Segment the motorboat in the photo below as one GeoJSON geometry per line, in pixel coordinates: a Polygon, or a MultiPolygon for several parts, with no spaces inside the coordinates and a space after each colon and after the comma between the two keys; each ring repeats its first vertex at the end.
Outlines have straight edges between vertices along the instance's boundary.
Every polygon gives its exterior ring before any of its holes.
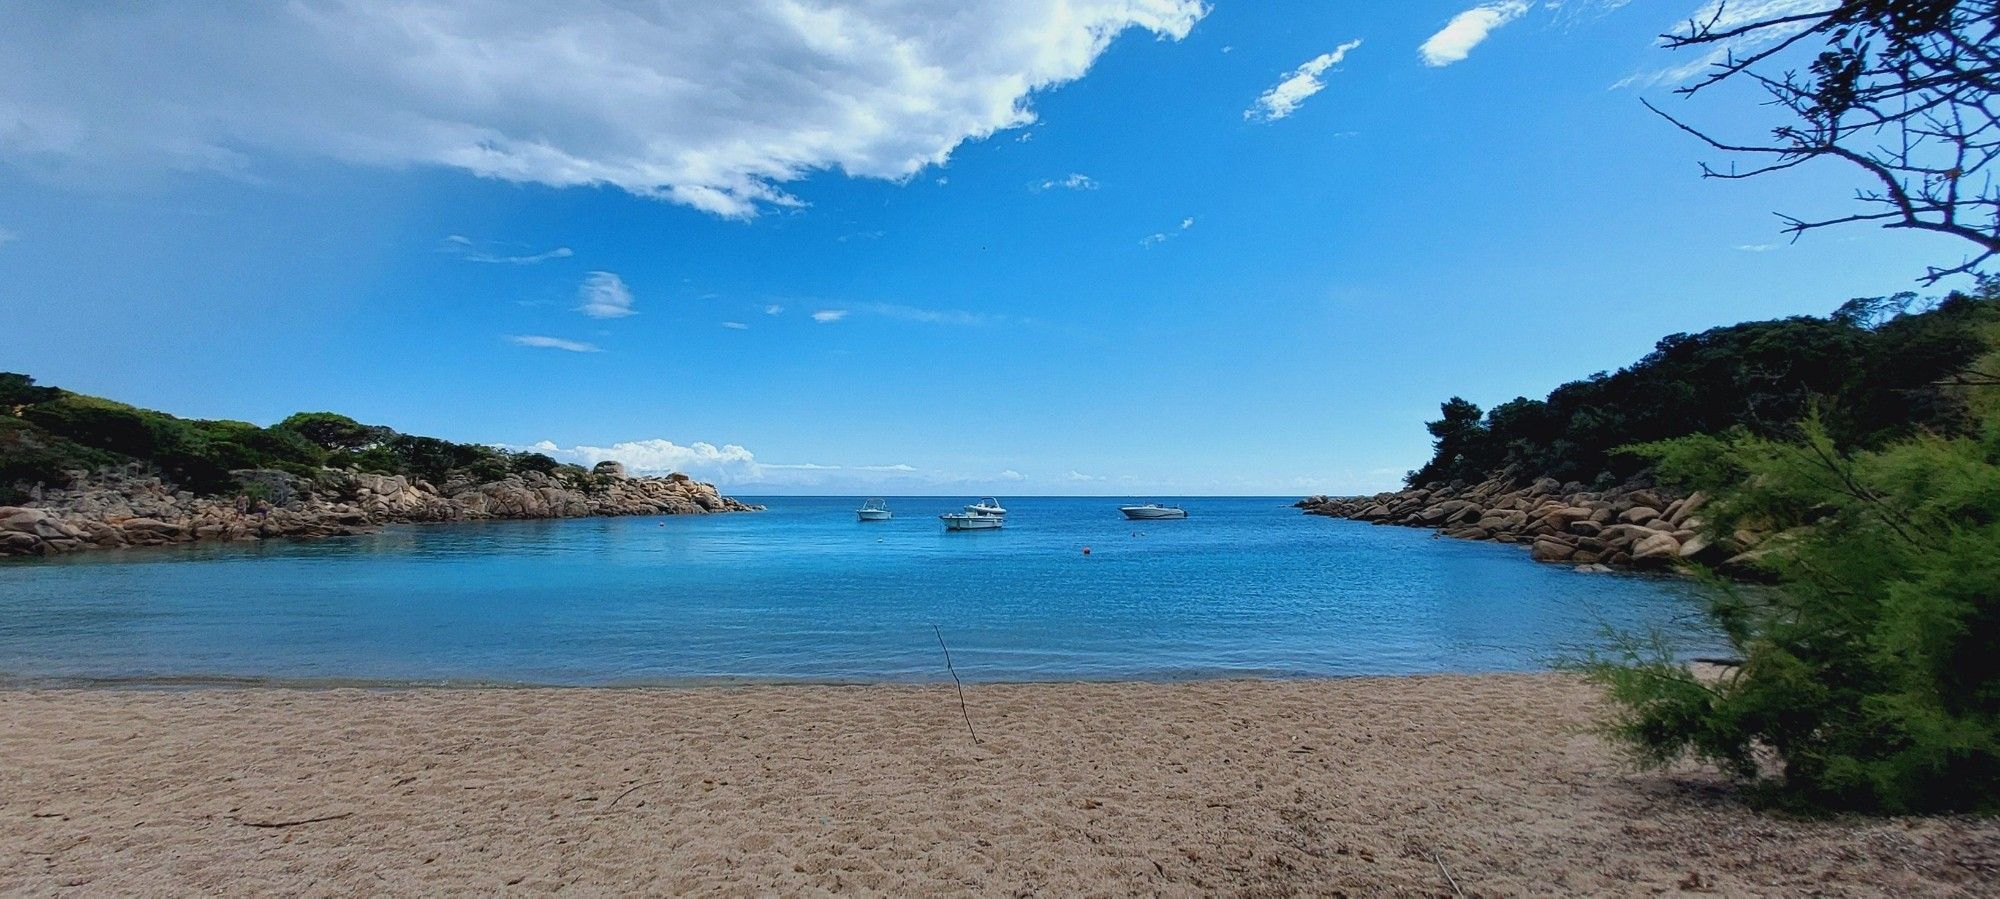
{"type": "Polygon", "coordinates": [[[1004,524],[1004,516],[977,512],[964,512],[943,514],[939,516],[948,531],[962,531],[1000,529],[1004,524]]]}
{"type": "Polygon", "coordinates": [[[1188,517],[1186,510],[1177,506],[1165,506],[1155,503],[1123,506],[1118,509],[1127,519],[1138,520],[1153,520],[1184,519],[1188,517]]]}
{"type": "Polygon", "coordinates": [[[892,514],[886,505],[885,500],[878,498],[872,498],[866,500],[862,506],[855,511],[859,521],[879,521],[891,519],[892,514]]]}
{"type": "Polygon", "coordinates": [[[978,514],[1004,517],[1007,512],[1000,504],[996,498],[990,497],[984,497],[979,502],[965,506],[964,511],[971,514],[978,514]]]}

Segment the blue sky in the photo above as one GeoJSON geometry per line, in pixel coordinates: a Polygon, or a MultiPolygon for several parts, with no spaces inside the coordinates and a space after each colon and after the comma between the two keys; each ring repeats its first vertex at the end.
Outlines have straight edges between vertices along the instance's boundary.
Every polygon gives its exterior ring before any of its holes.
{"type": "Polygon", "coordinates": [[[1489,405],[1636,360],[1662,335],[1755,318],[1829,311],[1845,298],[1911,289],[1925,262],[1958,252],[1943,239],[1867,229],[1822,232],[1788,246],[1771,212],[1837,213],[1854,180],[1832,165],[1749,182],[1701,181],[1701,148],[1639,105],[1650,97],[1717,131],[1754,135],[1769,123],[1743,93],[1675,99],[1678,58],[1653,39],[1697,11],[1701,0],[1368,3],[1135,0],[906,4],[380,4],[368,2],[199,10],[0,3],[0,368],[183,415],[271,422],[300,409],[330,409],[416,433],[684,469],[743,493],[1292,494],[1385,490],[1429,453],[1422,423],[1453,393],[1489,405]]]}

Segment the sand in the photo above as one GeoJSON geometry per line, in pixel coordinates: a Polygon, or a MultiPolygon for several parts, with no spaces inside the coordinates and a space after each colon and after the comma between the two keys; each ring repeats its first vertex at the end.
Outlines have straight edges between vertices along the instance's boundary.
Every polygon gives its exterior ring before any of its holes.
{"type": "Polygon", "coordinates": [[[639,689],[299,690],[0,690],[0,893],[312,895],[578,892],[583,894],[1382,895],[1465,895],[1660,894],[1992,895],[2000,891],[2000,821],[1965,819],[1796,821],[1754,812],[1710,773],[1631,774],[1589,730],[1594,692],[1563,675],[970,686],[973,742],[951,686],[782,686],[639,689]]]}

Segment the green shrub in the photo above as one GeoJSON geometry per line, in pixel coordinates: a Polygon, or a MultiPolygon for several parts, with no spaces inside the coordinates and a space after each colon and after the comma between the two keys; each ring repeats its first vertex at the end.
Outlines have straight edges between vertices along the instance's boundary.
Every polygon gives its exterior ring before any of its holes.
{"type": "Polygon", "coordinates": [[[1641,448],[1670,482],[1712,492],[1704,528],[1721,540],[1746,524],[1779,535],[1758,546],[1761,564],[1778,579],[1773,588],[1711,586],[1711,616],[1740,654],[1742,665],[1713,682],[1696,677],[1661,646],[1642,647],[1583,666],[1611,695],[1619,712],[1608,729],[1644,761],[1658,765],[1689,757],[1712,762],[1799,809],[1887,812],[2000,809],[2000,415],[1975,422],[1977,436],[1920,435],[1891,442],[1879,450],[1844,453],[1817,416],[1808,416],[1795,440],[1775,440],[1746,433],[1691,437],[1641,448]],[[1758,765],[1760,750],[1776,761],[1775,769],[1758,765]]]}

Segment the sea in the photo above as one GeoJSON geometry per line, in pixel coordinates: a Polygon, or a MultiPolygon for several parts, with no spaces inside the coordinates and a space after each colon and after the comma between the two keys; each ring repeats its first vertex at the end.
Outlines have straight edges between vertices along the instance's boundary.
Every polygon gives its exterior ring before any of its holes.
{"type": "Polygon", "coordinates": [[[1697,585],[1666,575],[1586,573],[1531,561],[1522,547],[1436,538],[1428,531],[1301,515],[1285,497],[1164,499],[1188,510],[1186,520],[1126,521],[1115,497],[1010,498],[1003,530],[947,533],[939,519],[974,497],[891,497],[891,521],[858,522],[859,497],[745,497],[769,507],[758,513],[390,526],[375,535],[326,540],[191,545],[0,561],[0,683],[35,685],[262,683],[308,685],[666,685],[759,682],[851,683],[973,681],[1156,680],[1535,671],[1616,648],[1619,634],[1662,639],[1686,655],[1722,652],[1722,639],[1704,624],[1697,585]]]}

